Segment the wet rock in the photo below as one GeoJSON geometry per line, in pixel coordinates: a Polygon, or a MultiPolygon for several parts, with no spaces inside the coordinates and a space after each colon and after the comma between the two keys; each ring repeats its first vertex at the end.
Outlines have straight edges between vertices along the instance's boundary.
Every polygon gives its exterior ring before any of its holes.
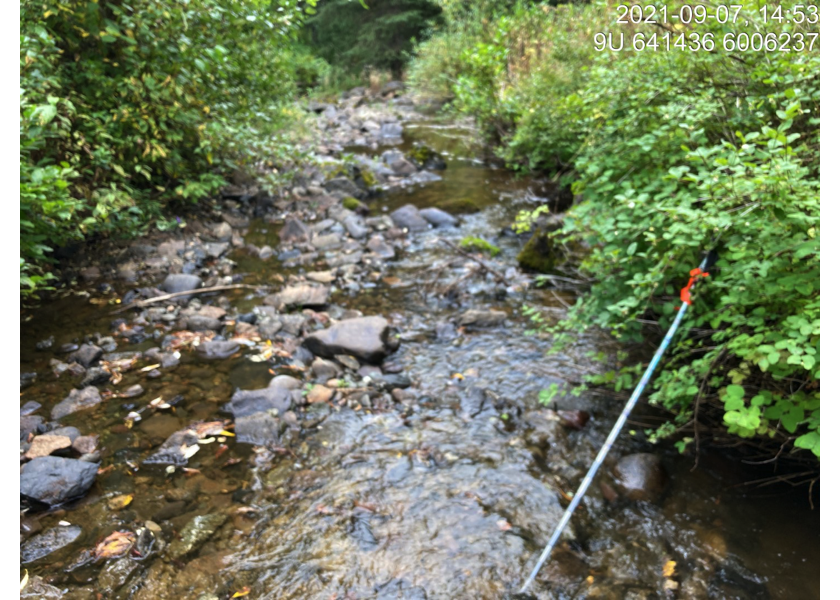
{"type": "Polygon", "coordinates": [[[281,242],[288,244],[300,242],[305,242],[309,240],[311,234],[309,229],[299,218],[293,217],[288,219],[278,235],[281,242]]]}
{"type": "Polygon", "coordinates": [[[409,183],[417,183],[422,184],[435,182],[443,180],[441,176],[436,174],[429,171],[421,171],[409,177],[406,181],[409,183]]]}
{"type": "Polygon", "coordinates": [[[21,546],[20,553],[21,564],[27,564],[33,562],[67,546],[75,541],[82,534],[82,528],[76,525],[69,526],[59,526],[48,530],[43,533],[35,535],[30,538],[21,546]]]}
{"type": "Polygon", "coordinates": [[[144,388],[139,384],[134,384],[123,391],[120,395],[124,398],[131,398],[136,397],[144,393],[144,388]]]}
{"type": "Polygon", "coordinates": [[[357,214],[352,214],[344,218],[342,222],[350,236],[356,239],[361,239],[367,236],[368,232],[368,229],[363,218],[357,214]]]}
{"type": "Polygon", "coordinates": [[[20,373],[20,388],[22,389],[32,384],[37,378],[37,373],[33,372],[27,373],[20,373]]]}
{"type": "Polygon", "coordinates": [[[388,141],[395,142],[400,139],[403,131],[403,126],[396,122],[390,123],[383,123],[380,129],[380,135],[383,141],[388,141]]]}
{"type": "Polygon", "coordinates": [[[411,204],[406,204],[389,215],[396,226],[402,228],[406,228],[412,231],[421,231],[429,229],[429,224],[422,216],[417,208],[411,204]]]}
{"type": "Polygon", "coordinates": [[[411,387],[411,381],[405,374],[385,374],[373,380],[388,392],[398,388],[403,389],[411,387]]]}
{"type": "Polygon", "coordinates": [[[399,157],[392,161],[389,166],[397,176],[406,176],[411,175],[417,172],[417,167],[408,160],[403,157],[399,157]]]}
{"type": "Polygon", "coordinates": [[[379,376],[383,373],[379,367],[369,365],[359,367],[358,374],[361,377],[374,377],[379,376]]]}
{"type": "Polygon", "coordinates": [[[218,331],[224,327],[225,323],[215,318],[199,315],[195,315],[188,317],[186,325],[188,330],[196,332],[211,330],[212,331],[218,331]]]}
{"type": "Polygon", "coordinates": [[[668,476],[658,456],[648,453],[639,453],[622,457],[614,467],[613,472],[616,477],[618,487],[621,494],[631,500],[640,500],[655,502],[663,493],[668,481],[668,476]]]}
{"type": "Polygon", "coordinates": [[[100,347],[90,344],[83,344],[79,349],[72,353],[68,358],[68,362],[75,362],[86,368],[88,368],[100,359],[104,352],[100,347]]]}
{"type": "Polygon", "coordinates": [[[361,261],[363,254],[361,251],[358,251],[342,254],[327,259],[327,265],[332,268],[347,265],[359,263],[361,261]]]}
{"type": "Polygon", "coordinates": [[[82,455],[93,453],[96,449],[98,442],[99,435],[88,435],[86,436],[80,436],[72,441],[72,449],[82,455]]]}
{"type": "Polygon", "coordinates": [[[316,355],[329,358],[339,354],[349,354],[367,362],[373,363],[380,362],[386,354],[396,349],[399,343],[394,343],[389,337],[390,329],[387,320],[379,316],[342,320],[328,329],[316,332],[305,338],[304,345],[316,355]]]}
{"type": "Polygon", "coordinates": [[[266,245],[258,249],[257,254],[258,258],[265,261],[274,256],[274,249],[270,246],[266,245]]]}
{"type": "Polygon", "coordinates": [[[321,307],[327,304],[330,293],[330,289],[325,286],[319,286],[304,284],[300,284],[287,287],[279,293],[269,295],[264,299],[264,303],[270,305],[277,307],[284,306],[321,307]]]}
{"type": "Polygon", "coordinates": [[[328,402],[332,397],[334,393],[334,390],[320,384],[316,384],[307,392],[306,397],[308,403],[312,404],[328,402]]]}
{"type": "Polygon", "coordinates": [[[169,520],[184,514],[186,511],[186,501],[176,501],[174,502],[169,502],[152,515],[152,517],[155,522],[161,522],[169,520]]]}
{"type": "Polygon", "coordinates": [[[503,324],[507,316],[503,311],[491,310],[471,309],[460,315],[459,322],[461,326],[474,327],[490,327],[503,324]]]}
{"type": "Polygon", "coordinates": [[[47,434],[40,435],[34,438],[29,448],[24,455],[29,460],[40,457],[48,456],[54,452],[65,449],[70,447],[72,443],[69,437],[58,435],[51,435],[47,434]]]}
{"type": "Polygon", "coordinates": [[[109,597],[120,589],[140,566],[139,562],[129,557],[125,556],[111,561],[106,562],[99,575],[98,580],[98,588],[103,593],[109,597]]]}
{"type": "Polygon", "coordinates": [[[60,589],[45,582],[41,576],[32,576],[24,589],[20,591],[20,599],[33,600],[57,600],[68,599],[68,596],[60,589]]]}
{"type": "Polygon", "coordinates": [[[381,258],[386,259],[390,259],[395,257],[394,247],[387,243],[380,234],[374,234],[369,240],[366,247],[370,251],[376,254],[381,258]]]}
{"type": "Polygon", "coordinates": [[[110,372],[101,367],[92,367],[87,370],[84,377],[79,385],[85,387],[99,385],[106,383],[110,380],[111,376],[110,372]]]}
{"type": "Polygon", "coordinates": [[[30,498],[51,506],[55,506],[73,498],[81,496],[93,485],[99,465],[79,460],[50,456],[33,459],[24,465],[20,477],[20,494],[26,498],[30,498]]]}
{"type": "Polygon", "coordinates": [[[341,369],[333,362],[320,358],[316,358],[311,365],[313,375],[320,381],[325,381],[334,378],[339,377],[341,373],[341,369]]]}
{"type": "Polygon", "coordinates": [[[577,410],[567,411],[561,410],[556,412],[560,420],[561,425],[570,429],[580,430],[584,428],[590,419],[590,415],[587,411],[577,410]]]}
{"type": "Polygon", "coordinates": [[[178,560],[185,557],[202,546],[225,522],[227,518],[224,514],[211,514],[198,516],[194,518],[180,531],[177,539],[170,544],[167,553],[170,558],[178,560]]]}
{"type": "Polygon", "coordinates": [[[227,409],[234,414],[236,431],[237,441],[259,445],[279,444],[279,438],[285,424],[280,417],[291,408],[293,401],[290,390],[277,384],[263,389],[255,390],[239,390],[235,392],[227,409]]]}
{"type": "Polygon", "coordinates": [[[40,409],[42,405],[35,401],[30,400],[25,403],[20,409],[20,416],[27,416],[35,412],[40,409]]]}
{"type": "Polygon", "coordinates": [[[75,412],[95,406],[101,402],[101,396],[98,389],[92,386],[88,386],[80,390],[72,390],[69,395],[52,409],[51,413],[52,419],[56,420],[75,412]]]}
{"type": "Polygon", "coordinates": [[[364,196],[364,192],[352,181],[346,177],[338,177],[325,182],[324,187],[329,193],[339,193],[349,195],[354,197],[360,199],[364,196]]]}
{"type": "Polygon", "coordinates": [[[233,231],[231,225],[224,221],[223,222],[217,223],[210,226],[211,233],[215,239],[222,241],[230,241],[233,234],[233,231]]]}
{"type": "Polygon", "coordinates": [[[63,427],[59,427],[50,431],[49,434],[52,435],[66,436],[73,442],[80,437],[81,433],[76,427],[70,426],[65,426],[63,427]]]}
{"type": "MultiPolygon", "coordinates": [[[[194,290],[201,287],[201,280],[197,275],[183,274],[169,274],[161,285],[161,289],[168,293],[176,293],[194,290]]],[[[183,297],[189,299],[189,295],[183,297]]]]}
{"type": "Polygon", "coordinates": [[[61,353],[70,353],[79,349],[79,345],[74,343],[67,343],[59,347],[58,352],[61,353]]]}
{"type": "Polygon", "coordinates": [[[186,466],[190,457],[184,454],[189,452],[189,449],[197,444],[200,438],[197,432],[192,429],[187,429],[173,433],[160,447],[160,448],[144,460],[142,464],[161,464],[181,466],[186,466]]]}
{"type": "Polygon", "coordinates": [[[458,219],[446,212],[437,208],[426,208],[419,211],[419,214],[427,221],[435,227],[452,227],[458,225],[458,219]]]}
{"type": "Polygon", "coordinates": [[[203,342],[196,347],[196,351],[202,358],[212,360],[228,358],[240,350],[240,344],[234,341],[226,340],[228,341],[209,341],[203,342]]]}

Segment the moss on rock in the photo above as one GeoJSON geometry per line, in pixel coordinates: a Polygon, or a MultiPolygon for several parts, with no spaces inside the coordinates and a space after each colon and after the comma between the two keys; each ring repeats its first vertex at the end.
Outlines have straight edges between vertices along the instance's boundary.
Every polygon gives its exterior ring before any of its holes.
{"type": "Polygon", "coordinates": [[[517,260],[522,267],[535,271],[543,273],[550,273],[554,271],[563,258],[561,251],[556,245],[548,232],[541,228],[536,229],[536,230],[517,256],[517,260]]]}
{"type": "Polygon", "coordinates": [[[343,208],[354,211],[361,205],[361,201],[351,196],[346,196],[342,201],[343,208]]]}

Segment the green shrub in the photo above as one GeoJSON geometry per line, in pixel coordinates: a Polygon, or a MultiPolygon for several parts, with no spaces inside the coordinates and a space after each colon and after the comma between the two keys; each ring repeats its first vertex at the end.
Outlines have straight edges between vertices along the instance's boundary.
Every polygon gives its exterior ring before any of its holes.
{"type": "MultiPolygon", "coordinates": [[[[679,291],[715,239],[719,259],[710,276],[696,287],[693,306],[652,385],[650,400],[673,412],[673,421],[650,433],[652,439],[677,434],[681,448],[692,438],[695,406],[705,406],[732,435],[794,441],[792,446],[819,454],[820,411],[819,226],[820,52],[720,52],[656,51],[593,53],[590,36],[614,26],[614,7],[601,2],[581,8],[518,5],[484,14],[477,5],[472,12],[482,17],[446,25],[439,34],[421,45],[409,81],[452,97],[454,109],[475,116],[487,135],[500,141],[499,153],[511,164],[577,180],[572,188],[578,199],[553,235],[558,242],[591,249],[578,267],[593,284],[560,324],[535,315],[543,328],[555,333],[558,346],[566,342],[565,332],[598,325],[628,343],[642,341],[644,324],[654,320],[667,329],[679,301],[679,291]],[[521,67],[529,55],[541,58],[521,67]]],[[[590,381],[626,390],[635,385],[643,363],[633,363],[590,381]]],[[[805,34],[819,29],[772,21],[762,32],[805,34]]],[[[736,28],[708,22],[695,30],[714,34],[719,42],[736,28]]],[[[759,24],[758,1],[745,4],[741,16],[759,24]]],[[[650,33],[663,30],[642,26],[624,33],[650,33]]]]}
{"type": "Polygon", "coordinates": [[[197,5],[170,0],[136,3],[120,1],[99,3],[76,0],[42,0],[21,3],[20,86],[21,292],[31,292],[50,278],[46,268],[53,248],[95,233],[110,234],[135,233],[155,220],[167,206],[204,197],[220,186],[226,174],[253,161],[252,150],[259,148],[262,162],[286,155],[277,133],[287,116],[285,110],[300,84],[312,85],[312,62],[296,65],[300,53],[290,47],[291,38],[302,23],[304,10],[293,0],[214,0],[197,5]]]}

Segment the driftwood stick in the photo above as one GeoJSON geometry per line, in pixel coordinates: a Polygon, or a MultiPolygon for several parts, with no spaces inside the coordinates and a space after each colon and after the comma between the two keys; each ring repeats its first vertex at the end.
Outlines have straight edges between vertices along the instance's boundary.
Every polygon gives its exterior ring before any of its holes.
{"type": "Polygon", "coordinates": [[[506,285],[510,285],[504,276],[488,265],[482,260],[471,254],[449,241],[443,238],[439,238],[440,241],[464,256],[479,263],[482,267],[494,276],[497,280],[506,285]]]}
{"type": "Polygon", "coordinates": [[[155,303],[165,301],[170,299],[187,295],[208,293],[213,292],[244,288],[257,290],[258,286],[246,284],[232,284],[234,285],[216,286],[166,294],[147,299],[136,301],[124,306],[110,314],[116,314],[132,308],[142,308],[155,303]]]}

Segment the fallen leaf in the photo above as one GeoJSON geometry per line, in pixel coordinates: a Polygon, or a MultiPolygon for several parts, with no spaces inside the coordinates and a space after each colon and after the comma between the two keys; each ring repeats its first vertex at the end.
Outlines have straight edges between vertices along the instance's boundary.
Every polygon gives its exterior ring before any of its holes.
{"type": "Polygon", "coordinates": [[[464,380],[465,376],[460,373],[456,373],[452,375],[452,378],[460,380],[464,380]]]}
{"type": "Polygon", "coordinates": [[[102,558],[107,559],[119,557],[125,554],[133,545],[136,539],[135,533],[127,532],[115,531],[101,542],[96,548],[95,552],[95,556],[97,560],[102,558]]]}
{"type": "Polygon", "coordinates": [[[662,576],[667,578],[674,575],[676,565],[676,561],[669,560],[665,562],[662,568],[662,576]]]}
{"type": "Polygon", "coordinates": [[[120,495],[113,498],[108,501],[108,505],[110,509],[115,511],[120,510],[128,506],[133,500],[133,495],[129,494],[120,495]]]}
{"type": "Polygon", "coordinates": [[[586,583],[590,585],[592,585],[594,582],[594,577],[591,575],[586,578],[586,583]]]}
{"type": "Polygon", "coordinates": [[[158,364],[150,365],[140,369],[140,372],[147,372],[155,369],[160,367],[161,365],[159,362],[158,364]]]}
{"type": "Polygon", "coordinates": [[[184,467],[182,470],[185,476],[190,477],[201,473],[202,472],[198,469],[184,467]]]}
{"type": "Polygon", "coordinates": [[[20,582],[20,591],[23,591],[27,584],[28,584],[29,580],[28,570],[25,570],[24,575],[20,582]]]}
{"type": "Polygon", "coordinates": [[[228,450],[228,446],[224,444],[223,444],[219,446],[214,455],[214,459],[218,459],[224,452],[228,450]]]}
{"type": "Polygon", "coordinates": [[[232,595],[231,598],[235,598],[247,596],[250,592],[250,588],[246,586],[232,595]]]}

